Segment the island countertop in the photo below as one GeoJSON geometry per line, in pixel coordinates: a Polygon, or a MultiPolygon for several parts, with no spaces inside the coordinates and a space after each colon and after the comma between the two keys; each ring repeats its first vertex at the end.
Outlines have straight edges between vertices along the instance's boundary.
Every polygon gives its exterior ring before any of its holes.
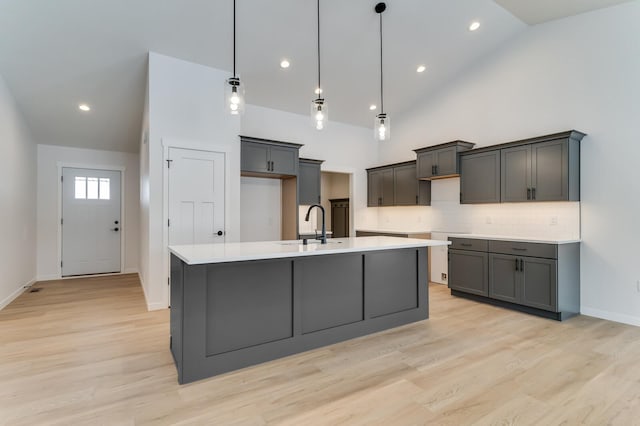
{"type": "Polygon", "coordinates": [[[332,254],[407,248],[442,246],[450,245],[450,242],[436,240],[375,236],[373,237],[358,237],[330,239],[326,245],[315,241],[309,241],[309,245],[303,245],[301,241],[293,240],[289,241],[245,242],[214,244],[184,245],[171,245],[168,250],[189,265],[245,261],[332,254]]]}

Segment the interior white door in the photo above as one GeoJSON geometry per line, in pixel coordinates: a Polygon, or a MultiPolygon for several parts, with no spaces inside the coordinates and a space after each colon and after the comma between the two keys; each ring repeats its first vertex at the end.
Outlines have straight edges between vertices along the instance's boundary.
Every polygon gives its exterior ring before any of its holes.
{"type": "Polygon", "coordinates": [[[121,235],[122,231],[121,214],[121,172],[117,171],[70,168],[62,168],[62,276],[66,276],[121,272],[121,235]]]}
{"type": "Polygon", "coordinates": [[[175,148],[169,148],[169,168],[168,177],[169,245],[216,243],[221,243],[225,241],[225,220],[224,216],[225,184],[225,157],[223,153],[185,149],[175,148]]]}

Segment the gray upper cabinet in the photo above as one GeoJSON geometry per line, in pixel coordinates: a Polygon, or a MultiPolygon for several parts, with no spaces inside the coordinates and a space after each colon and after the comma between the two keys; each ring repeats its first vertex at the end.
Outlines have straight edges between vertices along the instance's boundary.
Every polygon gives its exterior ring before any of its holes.
{"type": "Polygon", "coordinates": [[[368,207],[389,206],[430,205],[431,197],[431,191],[430,182],[421,182],[416,179],[416,161],[411,161],[387,166],[379,167],[367,170],[368,178],[368,207]]]}
{"type": "Polygon", "coordinates": [[[241,174],[245,176],[277,177],[290,176],[297,176],[298,172],[298,156],[299,148],[303,145],[248,137],[241,137],[241,174]]]}
{"type": "Polygon", "coordinates": [[[298,181],[299,201],[299,205],[309,205],[319,203],[321,202],[321,167],[322,161],[318,160],[303,159],[299,159],[298,181]]]}
{"type": "Polygon", "coordinates": [[[494,150],[485,152],[473,154],[469,154],[465,153],[460,156],[460,200],[461,204],[498,203],[501,201],[501,186],[500,176],[501,170],[500,163],[501,155],[500,150],[494,150]]]}
{"type": "Polygon", "coordinates": [[[580,151],[579,142],[586,135],[576,131],[571,131],[560,134],[551,135],[534,139],[513,143],[501,149],[501,202],[550,201],[580,201],[580,151]]]}
{"type": "Polygon", "coordinates": [[[463,141],[455,141],[415,150],[417,157],[417,179],[431,179],[455,176],[459,174],[459,168],[458,153],[471,149],[475,144],[463,141]]]}

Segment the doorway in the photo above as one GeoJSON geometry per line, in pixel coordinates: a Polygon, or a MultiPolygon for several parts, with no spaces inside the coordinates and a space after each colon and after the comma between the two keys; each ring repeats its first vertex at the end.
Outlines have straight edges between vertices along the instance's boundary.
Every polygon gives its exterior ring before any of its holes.
{"type": "Polygon", "coordinates": [[[169,245],[220,243],[225,243],[225,153],[178,148],[168,148],[168,223],[169,227],[168,240],[169,245]]]}
{"type": "Polygon", "coordinates": [[[62,229],[61,260],[61,276],[66,277],[71,276],[121,272],[121,236],[122,232],[121,213],[121,172],[113,170],[102,170],[62,167],[62,206],[61,225],[62,229]]]}
{"type": "MultiPolygon", "coordinates": [[[[350,217],[351,213],[349,208],[350,198],[352,194],[351,183],[352,174],[330,171],[321,171],[321,205],[326,209],[326,225],[328,232],[330,229],[332,238],[341,238],[350,236],[351,221],[350,217]]],[[[318,229],[321,227],[321,218],[318,216],[318,229]]]]}

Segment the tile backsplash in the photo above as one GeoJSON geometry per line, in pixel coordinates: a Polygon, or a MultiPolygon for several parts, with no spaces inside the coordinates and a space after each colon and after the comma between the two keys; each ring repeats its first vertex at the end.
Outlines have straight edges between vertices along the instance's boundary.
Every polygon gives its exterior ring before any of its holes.
{"type": "Polygon", "coordinates": [[[554,239],[580,239],[580,202],[512,203],[472,205],[460,205],[459,200],[459,177],[432,181],[432,202],[430,207],[400,207],[378,208],[378,225],[380,229],[406,230],[411,231],[424,230],[454,232],[464,232],[493,235],[507,235],[517,237],[530,237],[554,239]]]}

